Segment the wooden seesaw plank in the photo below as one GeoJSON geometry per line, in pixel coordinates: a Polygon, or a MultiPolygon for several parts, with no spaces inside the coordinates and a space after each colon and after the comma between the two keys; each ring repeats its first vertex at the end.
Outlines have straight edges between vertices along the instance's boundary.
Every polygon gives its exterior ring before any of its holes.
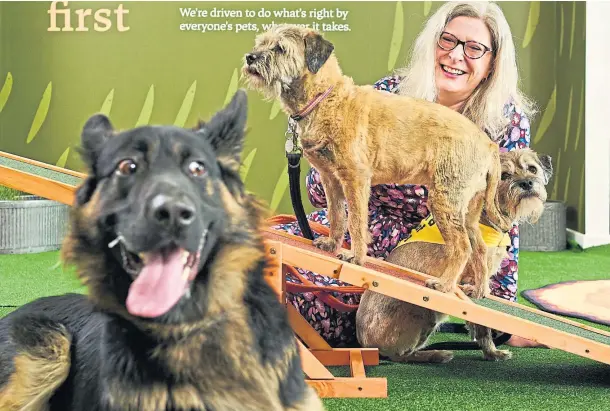
{"type": "MultiPolygon", "coordinates": [[[[311,241],[270,229],[265,230],[265,238],[283,242],[283,261],[288,264],[338,279],[352,285],[371,289],[394,298],[437,311],[478,324],[542,343],[550,347],[555,348],[610,365],[610,340],[605,333],[599,333],[577,323],[544,313],[540,317],[552,318],[574,332],[561,331],[557,329],[482,306],[462,295],[448,294],[427,288],[423,285],[423,281],[430,277],[424,274],[410,271],[395,265],[373,261],[369,257],[364,266],[360,266],[344,262],[331,255],[323,252],[311,245],[311,241]],[[372,270],[372,265],[380,271],[372,270]]],[[[528,308],[529,313],[538,314],[538,310],[528,308]]],[[[499,304],[505,304],[505,300],[493,299],[499,304]]]]}
{"type": "Polygon", "coordinates": [[[39,176],[0,165],[0,184],[13,189],[33,194],[47,199],[56,201],[67,205],[71,205],[74,198],[74,193],[75,187],[71,185],[39,176]]]}
{"type": "Polygon", "coordinates": [[[56,172],[69,175],[81,179],[83,179],[87,176],[83,173],[79,172],[65,168],[60,167],[24,157],[19,156],[6,152],[0,151],[0,157],[2,157],[19,162],[32,166],[39,168],[42,168],[56,172]]]}

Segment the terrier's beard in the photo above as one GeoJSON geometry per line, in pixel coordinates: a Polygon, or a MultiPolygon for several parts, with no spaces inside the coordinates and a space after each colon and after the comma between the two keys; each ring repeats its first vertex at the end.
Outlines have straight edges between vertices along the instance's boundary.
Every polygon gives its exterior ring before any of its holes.
{"type": "Polygon", "coordinates": [[[538,196],[534,196],[521,199],[515,213],[515,219],[517,223],[523,223],[527,222],[533,224],[537,222],[544,211],[544,203],[538,196]]]}

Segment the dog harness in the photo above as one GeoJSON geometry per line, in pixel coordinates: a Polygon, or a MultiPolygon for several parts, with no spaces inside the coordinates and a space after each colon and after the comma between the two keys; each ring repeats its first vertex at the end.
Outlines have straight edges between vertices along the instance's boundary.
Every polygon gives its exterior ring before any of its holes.
{"type": "MultiPolygon", "coordinates": [[[[438,244],[445,244],[443,237],[433,217],[430,213],[426,218],[423,219],[417,227],[413,229],[409,235],[398,243],[395,248],[397,248],[405,244],[419,241],[438,244]]],[[[511,245],[510,237],[508,233],[503,233],[489,226],[482,224],[478,224],[482,233],[485,244],[492,247],[509,246],[511,245]]]]}

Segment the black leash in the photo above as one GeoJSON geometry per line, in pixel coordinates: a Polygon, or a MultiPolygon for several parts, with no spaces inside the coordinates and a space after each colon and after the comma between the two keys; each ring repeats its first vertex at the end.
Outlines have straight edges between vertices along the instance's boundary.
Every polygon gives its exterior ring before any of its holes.
{"type": "MultiPolygon", "coordinates": [[[[422,351],[435,350],[479,350],[480,346],[475,342],[469,342],[457,341],[453,342],[445,341],[428,345],[422,349],[422,351]]],[[[455,323],[443,323],[439,329],[439,332],[465,334],[469,334],[465,324],[455,323]]],[[[506,343],[512,336],[510,333],[501,333],[497,337],[493,338],[493,342],[496,347],[498,347],[506,343]]]]}
{"type": "Polygon", "coordinates": [[[302,151],[296,130],[296,119],[289,118],[288,128],[285,134],[287,138],[285,144],[285,148],[288,165],[289,187],[292,204],[298,224],[301,230],[302,236],[313,241],[313,234],[309,225],[302,203],[300,185],[300,162],[302,155],[302,151]]]}
{"type": "Polygon", "coordinates": [[[313,240],[313,235],[308,222],[302,203],[300,187],[300,165],[301,153],[287,153],[289,182],[290,194],[292,204],[299,226],[304,237],[310,240],[313,240]]]}

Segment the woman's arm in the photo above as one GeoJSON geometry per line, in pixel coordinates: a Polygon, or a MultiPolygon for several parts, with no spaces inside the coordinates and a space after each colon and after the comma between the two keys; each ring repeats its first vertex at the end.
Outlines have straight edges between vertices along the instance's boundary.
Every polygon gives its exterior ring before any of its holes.
{"type": "Polygon", "coordinates": [[[512,104],[508,104],[506,108],[506,112],[510,119],[510,121],[504,138],[499,141],[499,144],[501,151],[511,151],[516,149],[529,147],[531,140],[531,128],[528,116],[512,104]]]}
{"type": "Polygon", "coordinates": [[[321,182],[320,175],[318,171],[313,167],[311,167],[306,177],[306,184],[307,192],[309,200],[313,206],[319,208],[323,208],[327,207],[326,197],[323,186],[321,182]]]}
{"type": "MultiPolygon", "coordinates": [[[[516,301],[518,288],[517,284],[518,274],[519,246],[519,227],[515,224],[508,233],[512,244],[508,249],[508,256],[503,260],[499,269],[490,279],[491,288],[491,292],[494,296],[506,299],[510,301],[516,301]]],[[[530,146],[531,136],[530,122],[528,117],[512,104],[508,104],[506,108],[507,115],[510,116],[510,122],[505,135],[499,142],[500,150],[505,151],[510,151],[530,146]]]]}

